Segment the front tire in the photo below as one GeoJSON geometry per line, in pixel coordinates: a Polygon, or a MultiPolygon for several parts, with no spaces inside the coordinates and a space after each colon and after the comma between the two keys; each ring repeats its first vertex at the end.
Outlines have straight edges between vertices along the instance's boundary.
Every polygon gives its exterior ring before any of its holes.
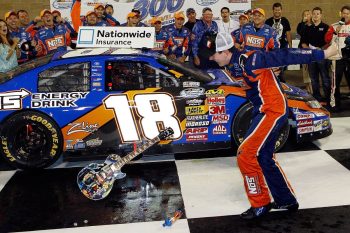
{"type": "MultiPolygon", "coordinates": [[[[238,146],[243,142],[244,138],[245,135],[250,125],[252,120],[252,116],[253,106],[251,103],[247,103],[242,107],[240,108],[235,117],[232,124],[232,136],[237,146],[238,146]]],[[[281,150],[287,141],[289,135],[290,127],[288,123],[286,123],[281,129],[275,145],[275,152],[281,150]]]]}
{"type": "Polygon", "coordinates": [[[4,122],[0,134],[1,143],[0,152],[6,161],[16,168],[25,169],[44,168],[49,166],[55,162],[60,156],[62,152],[63,142],[61,131],[57,124],[48,116],[37,112],[28,111],[19,113],[12,116],[4,122]]]}

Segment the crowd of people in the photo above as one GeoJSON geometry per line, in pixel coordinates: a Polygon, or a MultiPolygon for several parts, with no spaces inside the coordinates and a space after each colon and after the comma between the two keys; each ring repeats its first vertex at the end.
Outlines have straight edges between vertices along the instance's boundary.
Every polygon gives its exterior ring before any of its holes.
{"type": "MultiPolygon", "coordinates": [[[[141,22],[140,11],[134,8],[127,15],[127,22],[121,25],[113,16],[114,10],[112,5],[95,5],[93,10],[87,12],[85,16],[81,16],[81,1],[77,0],[73,5],[71,11],[72,24],[64,20],[59,11],[42,10],[39,15],[31,21],[27,10],[8,11],[0,22],[0,72],[5,72],[20,64],[49,53],[75,48],[75,40],[79,26],[113,26],[142,27],[151,26],[155,28],[156,34],[154,50],[165,55],[170,59],[175,59],[181,62],[187,61],[197,67],[203,69],[218,67],[217,63],[209,60],[207,51],[212,45],[212,39],[219,32],[231,33],[235,44],[235,48],[241,51],[251,51],[256,50],[269,51],[279,48],[292,47],[291,27],[287,18],[282,16],[282,6],[279,2],[272,5],[273,16],[267,19],[264,9],[260,8],[249,10],[239,16],[239,23],[231,18],[231,10],[227,7],[223,7],[220,12],[221,20],[213,20],[214,15],[211,8],[207,7],[202,10],[200,18],[194,8],[187,9],[185,13],[177,11],[174,15],[174,25],[162,26],[162,17],[153,17],[148,25],[141,22]]],[[[322,49],[328,46],[331,42],[336,40],[339,45],[340,49],[345,48],[350,39],[350,6],[342,6],[341,11],[341,20],[329,26],[322,21],[322,8],[316,7],[311,10],[305,10],[302,15],[302,20],[297,27],[297,32],[300,37],[300,48],[322,49]]],[[[336,82],[335,93],[336,107],[332,110],[339,111],[341,106],[340,89],[340,84],[344,73],[350,90],[350,60],[337,56],[333,62],[327,59],[307,65],[303,65],[303,76],[307,91],[313,94],[315,98],[330,107],[330,99],[333,86],[331,80],[330,65],[332,62],[336,82]],[[323,93],[320,92],[319,76],[321,76],[323,93]]],[[[273,69],[280,81],[284,81],[283,75],[284,67],[273,69]]]]}

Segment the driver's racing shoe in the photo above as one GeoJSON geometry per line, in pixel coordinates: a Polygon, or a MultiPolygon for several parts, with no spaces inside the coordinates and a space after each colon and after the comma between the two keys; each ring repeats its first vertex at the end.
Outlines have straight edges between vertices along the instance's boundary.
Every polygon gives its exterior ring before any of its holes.
{"type": "Polygon", "coordinates": [[[244,212],[240,215],[242,219],[246,219],[249,220],[259,218],[267,214],[271,209],[271,203],[270,203],[266,205],[261,207],[256,208],[252,207],[248,209],[248,210],[244,212]]]}
{"type": "Polygon", "coordinates": [[[296,212],[298,210],[299,206],[298,202],[292,204],[284,205],[279,205],[274,202],[272,204],[271,202],[272,208],[273,209],[287,210],[291,212],[296,212]]]}

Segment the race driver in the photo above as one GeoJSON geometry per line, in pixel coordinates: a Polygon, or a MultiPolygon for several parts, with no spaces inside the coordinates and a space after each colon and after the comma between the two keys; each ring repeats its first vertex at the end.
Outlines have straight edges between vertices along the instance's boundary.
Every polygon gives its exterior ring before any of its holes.
{"type": "Polygon", "coordinates": [[[243,72],[243,77],[245,82],[248,87],[246,91],[247,97],[253,105],[253,111],[252,122],[245,136],[244,140],[238,149],[237,154],[237,162],[243,177],[246,191],[251,207],[240,215],[245,219],[254,219],[262,216],[268,213],[271,208],[282,209],[286,209],[290,211],[296,211],[299,207],[293,190],[281,168],[274,156],[274,150],[277,137],[282,126],[287,123],[288,115],[288,110],[287,103],[280,84],[270,68],[275,67],[293,64],[308,63],[325,59],[337,53],[337,49],[334,44],[324,51],[322,50],[278,49],[271,52],[255,51],[245,52],[240,52],[235,48],[231,34],[219,33],[214,41],[215,45],[216,51],[211,51],[210,59],[217,62],[219,66],[226,66],[233,63],[239,64],[243,72]],[[269,190],[275,202],[271,203],[270,199],[269,190]]]}

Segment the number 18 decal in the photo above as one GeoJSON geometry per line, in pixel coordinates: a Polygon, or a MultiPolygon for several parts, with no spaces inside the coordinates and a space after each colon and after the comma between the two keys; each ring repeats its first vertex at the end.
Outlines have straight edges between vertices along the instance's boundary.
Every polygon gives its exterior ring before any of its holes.
{"type": "Polygon", "coordinates": [[[127,94],[110,95],[104,100],[105,108],[113,110],[119,132],[121,136],[121,140],[124,142],[132,142],[141,140],[140,134],[140,130],[146,138],[151,139],[157,136],[162,128],[171,127],[174,131],[173,139],[178,139],[182,137],[182,132],[179,119],[176,116],[176,107],[172,96],[167,93],[153,93],[149,94],[136,94],[133,100],[129,100],[127,94]],[[136,122],[134,112],[138,115],[140,119],[138,123],[136,122]],[[129,106],[129,102],[135,102],[129,106]]]}

